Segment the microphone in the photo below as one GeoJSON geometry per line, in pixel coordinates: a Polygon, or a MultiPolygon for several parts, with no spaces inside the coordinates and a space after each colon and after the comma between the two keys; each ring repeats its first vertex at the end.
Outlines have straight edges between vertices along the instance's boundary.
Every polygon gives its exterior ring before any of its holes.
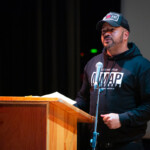
{"type": "Polygon", "coordinates": [[[96,75],[94,85],[94,90],[98,88],[99,77],[101,68],[103,68],[103,63],[99,62],[95,65],[96,69],[96,75]]]}

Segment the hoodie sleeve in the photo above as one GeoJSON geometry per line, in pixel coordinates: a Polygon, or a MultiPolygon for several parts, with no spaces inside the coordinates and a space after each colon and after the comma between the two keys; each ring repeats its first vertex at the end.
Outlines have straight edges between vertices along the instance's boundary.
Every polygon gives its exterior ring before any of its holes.
{"type": "Polygon", "coordinates": [[[87,66],[85,66],[84,71],[83,80],[81,88],[77,95],[76,99],[74,99],[78,102],[74,105],[77,107],[87,112],[89,111],[89,103],[90,99],[89,101],[90,96],[89,91],[90,93],[90,88],[87,75],[86,70],[87,66]]]}
{"type": "Polygon", "coordinates": [[[139,84],[138,93],[135,93],[139,95],[139,102],[140,104],[134,109],[130,111],[125,112],[121,114],[119,114],[120,121],[122,125],[134,127],[142,125],[147,123],[148,120],[150,120],[150,68],[145,71],[139,74],[138,80],[139,84]]]}

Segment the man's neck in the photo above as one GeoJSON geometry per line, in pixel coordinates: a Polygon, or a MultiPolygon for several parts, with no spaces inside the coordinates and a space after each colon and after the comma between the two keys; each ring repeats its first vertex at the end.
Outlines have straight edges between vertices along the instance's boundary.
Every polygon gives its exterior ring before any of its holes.
{"type": "Polygon", "coordinates": [[[122,53],[128,50],[129,48],[126,46],[128,45],[120,47],[116,48],[118,47],[113,48],[113,47],[109,49],[107,49],[107,54],[112,57],[122,53]]]}

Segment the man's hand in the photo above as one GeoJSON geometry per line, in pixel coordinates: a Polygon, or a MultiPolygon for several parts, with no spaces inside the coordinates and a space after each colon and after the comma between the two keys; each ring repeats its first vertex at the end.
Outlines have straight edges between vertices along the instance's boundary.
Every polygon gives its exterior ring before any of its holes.
{"type": "Polygon", "coordinates": [[[111,129],[116,129],[121,127],[121,124],[119,119],[119,115],[115,113],[112,113],[108,114],[104,114],[100,115],[103,119],[104,123],[111,129]]]}

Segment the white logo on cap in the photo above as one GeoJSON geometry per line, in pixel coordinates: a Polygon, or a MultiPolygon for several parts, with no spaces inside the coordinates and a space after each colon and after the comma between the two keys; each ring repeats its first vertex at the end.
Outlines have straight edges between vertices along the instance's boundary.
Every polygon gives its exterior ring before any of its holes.
{"type": "Polygon", "coordinates": [[[119,18],[119,14],[115,14],[111,13],[109,14],[103,18],[104,22],[106,20],[112,20],[117,22],[119,18]]]}

